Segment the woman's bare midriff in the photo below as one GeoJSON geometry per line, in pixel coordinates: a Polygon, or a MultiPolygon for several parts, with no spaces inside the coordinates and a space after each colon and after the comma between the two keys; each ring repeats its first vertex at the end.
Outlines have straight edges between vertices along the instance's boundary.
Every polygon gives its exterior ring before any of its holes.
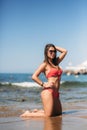
{"type": "Polygon", "coordinates": [[[53,89],[56,89],[54,90],[59,91],[60,85],[60,80],[58,80],[58,77],[52,77],[48,78],[48,83],[53,83],[53,89]]]}

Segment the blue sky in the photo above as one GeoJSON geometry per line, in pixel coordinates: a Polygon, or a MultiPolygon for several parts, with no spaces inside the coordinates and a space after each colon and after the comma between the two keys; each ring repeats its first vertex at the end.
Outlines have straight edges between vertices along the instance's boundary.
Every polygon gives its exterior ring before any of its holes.
{"type": "Polygon", "coordinates": [[[73,65],[77,65],[87,60],[87,0],[0,0],[0,72],[19,72],[17,73],[28,72],[26,73],[32,72],[43,62],[44,56],[44,46],[49,42],[54,44],[54,45],[62,47],[67,49],[68,50],[68,54],[67,55],[61,64],[61,65],[64,69],[68,64],[71,61],[73,65]]]}

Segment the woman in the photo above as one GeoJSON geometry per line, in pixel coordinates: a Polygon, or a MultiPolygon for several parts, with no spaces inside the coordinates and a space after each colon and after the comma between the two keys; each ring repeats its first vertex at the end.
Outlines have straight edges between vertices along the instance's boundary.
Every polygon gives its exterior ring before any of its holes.
{"type": "Polygon", "coordinates": [[[31,112],[27,111],[23,114],[21,115],[22,117],[35,116],[46,116],[48,117],[61,115],[62,113],[62,109],[59,97],[59,92],[60,82],[62,71],[62,70],[59,66],[59,64],[63,59],[67,53],[66,49],[59,47],[55,46],[52,44],[47,44],[45,47],[44,53],[45,59],[44,61],[35,72],[32,76],[32,79],[37,83],[42,86],[43,90],[42,88],[41,97],[44,109],[44,111],[38,111],[38,110],[31,112]],[[44,72],[42,73],[44,73],[48,81],[46,82],[45,83],[41,81],[39,77],[40,73],[44,72]],[[58,58],[56,55],[57,55],[57,51],[61,53],[60,54],[58,58]]]}

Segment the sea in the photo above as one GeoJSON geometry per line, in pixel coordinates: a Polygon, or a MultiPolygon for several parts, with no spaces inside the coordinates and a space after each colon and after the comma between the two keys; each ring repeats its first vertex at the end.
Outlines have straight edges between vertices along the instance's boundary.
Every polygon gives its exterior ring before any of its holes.
{"type": "MultiPolygon", "coordinates": [[[[26,110],[31,110],[37,108],[37,109],[41,109],[43,108],[40,95],[42,90],[42,87],[40,86],[32,80],[32,73],[0,73],[0,117],[5,116],[21,115],[19,114],[26,110]]],[[[69,75],[63,74],[61,78],[60,88],[59,93],[60,91],[60,99],[62,103],[70,103],[83,102],[87,101],[87,75],[69,75]]],[[[44,75],[45,74],[42,74],[38,77],[44,82],[48,81],[47,80],[44,75]]]]}

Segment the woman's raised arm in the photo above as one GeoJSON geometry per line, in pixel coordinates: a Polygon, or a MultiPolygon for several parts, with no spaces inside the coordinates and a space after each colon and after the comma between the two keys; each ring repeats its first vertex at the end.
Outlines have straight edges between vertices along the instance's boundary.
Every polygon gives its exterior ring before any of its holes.
{"type": "Polygon", "coordinates": [[[60,55],[58,57],[58,63],[59,63],[63,60],[67,53],[67,50],[63,48],[56,46],[55,46],[57,51],[61,52],[60,53],[60,55]]]}

